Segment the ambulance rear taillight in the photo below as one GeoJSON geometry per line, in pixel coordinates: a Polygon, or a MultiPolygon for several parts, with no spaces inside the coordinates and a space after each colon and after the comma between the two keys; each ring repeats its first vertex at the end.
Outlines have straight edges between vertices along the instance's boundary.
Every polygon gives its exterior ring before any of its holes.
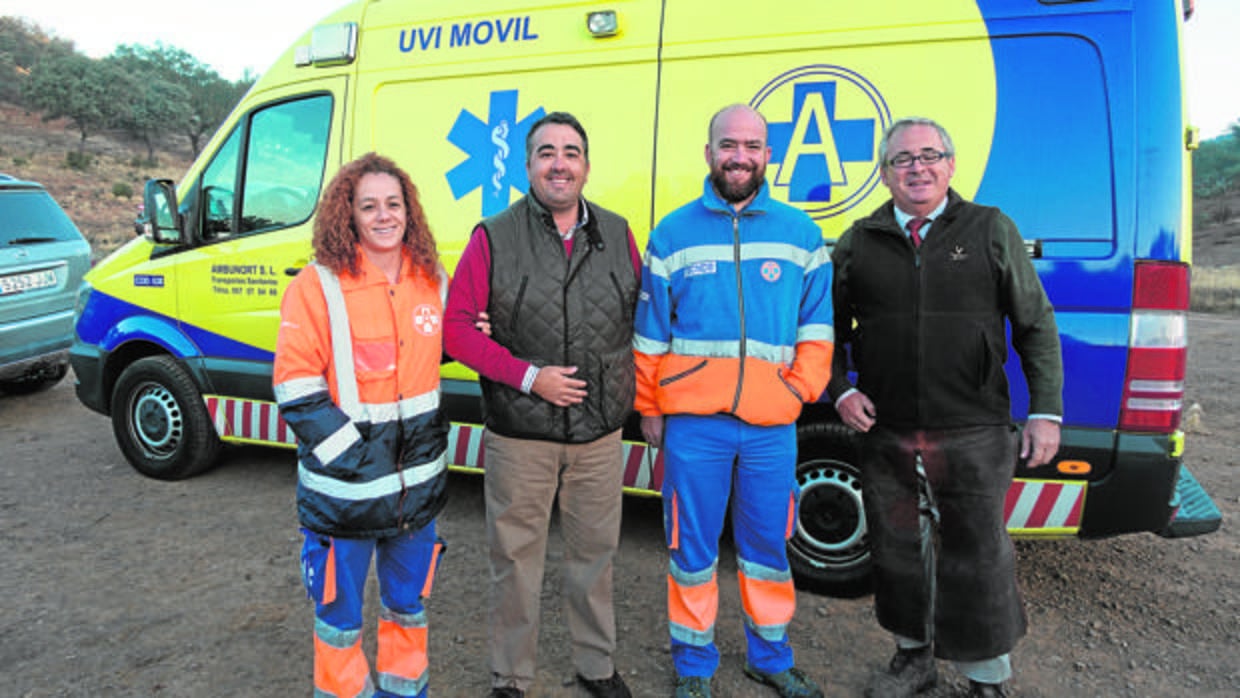
{"type": "Polygon", "coordinates": [[[1139,262],[1135,269],[1133,310],[1130,329],[1127,369],[1119,428],[1126,431],[1173,433],[1179,426],[1182,412],[1187,349],[1187,313],[1189,306],[1189,267],[1185,263],[1139,262]]]}

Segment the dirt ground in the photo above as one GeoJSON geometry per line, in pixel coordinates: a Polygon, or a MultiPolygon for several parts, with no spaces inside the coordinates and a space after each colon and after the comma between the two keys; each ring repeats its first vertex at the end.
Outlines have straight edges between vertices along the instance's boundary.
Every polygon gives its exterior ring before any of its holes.
{"type": "MultiPolygon", "coordinates": [[[[312,609],[299,584],[294,503],[295,466],[291,452],[253,448],[228,449],[221,467],[188,482],[168,483],[145,479],[129,467],[114,444],[108,420],[81,407],[68,379],[50,390],[29,396],[0,395],[0,585],[0,695],[30,698],[61,696],[302,696],[310,694],[312,609]]],[[[1231,359],[1240,317],[1193,315],[1187,403],[1196,407],[1186,460],[1225,514],[1223,529],[1205,537],[1166,541],[1148,533],[1099,541],[1019,542],[1020,575],[1031,623],[1030,633],[1014,654],[1016,696],[1240,696],[1240,531],[1234,525],[1240,510],[1240,375],[1231,359]]],[[[432,695],[484,696],[488,686],[485,631],[486,559],[480,477],[455,475],[440,527],[450,546],[430,602],[432,695]]],[[[665,557],[658,500],[632,498],[626,502],[623,541],[617,562],[618,665],[637,696],[668,696],[673,677],[664,622],[665,557]]],[[[825,685],[828,696],[859,696],[867,676],[890,655],[889,641],[873,621],[870,598],[839,600],[802,594],[791,633],[800,666],[825,685]]],[[[545,587],[539,675],[532,696],[573,696],[567,638],[558,606],[558,543],[553,543],[545,587]]],[[[724,660],[713,687],[721,698],[774,695],[742,677],[743,639],[731,552],[725,549],[721,573],[721,618],[717,627],[724,660]]],[[[927,696],[951,696],[963,691],[965,680],[945,665],[940,687],[927,696]]]]}

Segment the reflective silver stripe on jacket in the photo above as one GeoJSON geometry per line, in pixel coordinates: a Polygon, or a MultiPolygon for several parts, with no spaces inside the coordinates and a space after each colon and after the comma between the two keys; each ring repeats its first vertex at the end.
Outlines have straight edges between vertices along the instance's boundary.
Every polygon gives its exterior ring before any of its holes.
{"type": "MultiPolygon", "coordinates": [[[[418,416],[438,409],[440,402],[440,394],[438,389],[396,402],[384,403],[362,403],[359,397],[347,310],[338,278],[327,267],[314,263],[319,275],[327,305],[331,330],[339,406],[352,421],[376,424],[385,423],[418,416]]],[[[440,268],[440,295],[447,294],[446,274],[440,268]]]]}
{"type": "Polygon", "coordinates": [[[310,377],[291,379],[273,387],[274,395],[278,404],[283,405],[292,401],[322,392],[329,392],[329,387],[325,376],[312,376],[310,377]]]}
{"type": "Polygon", "coordinates": [[[312,472],[303,465],[299,464],[298,474],[300,483],[308,489],[333,498],[352,501],[372,500],[400,493],[403,489],[410,488],[433,479],[445,470],[447,455],[444,451],[435,460],[419,465],[366,482],[355,483],[342,481],[319,473],[312,472]]]}
{"type": "Polygon", "coordinates": [[[319,276],[328,311],[334,363],[335,362],[338,399],[339,406],[351,419],[358,420],[357,414],[361,410],[353,356],[352,339],[344,297],[337,276],[327,267],[316,262],[313,265],[319,276]]]}
{"type": "MultiPolygon", "coordinates": [[[[724,262],[730,264],[736,262],[736,248],[732,245],[697,245],[681,249],[662,259],[648,255],[647,264],[654,276],[670,278],[674,273],[698,263],[708,261],[724,262]]],[[[812,252],[790,244],[775,242],[749,242],[740,244],[739,258],[741,262],[757,260],[777,259],[787,261],[800,267],[807,273],[829,261],[829,256],[822,253],[812,252]]]]}

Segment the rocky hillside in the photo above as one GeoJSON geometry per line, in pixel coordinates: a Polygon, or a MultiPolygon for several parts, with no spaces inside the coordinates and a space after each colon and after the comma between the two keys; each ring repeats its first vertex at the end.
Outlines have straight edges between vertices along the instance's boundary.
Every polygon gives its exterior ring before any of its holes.
{"type": "Polygon", "coordinates": [[[1195,265],[1216,267],[1229,266],[1240,266],[1240,192],[1233,193],[1194,202],[1196,225],[1194,232],[1194,261],[1195,265]]]}
{"type": "MultiPolygon", "coordinates": [[[[168,178],[178,181],[192,161],[188,139],[174,139],[157,150],[155,164],[145,162],[145,147],[119,133],[94,134],[86,142],[83,152],[90,156],[91,163],[82,170],[67,167],[66,155],[79,149],[79,135],[63,121],[43,122],[39,116],[12,105],[0,102],[0,172],[44,183],[92,243],[97,257],[105,256],[133,235],[132,222],[140,206],[142,185],[148,177],[168,178]]],[[[1215,267],[1240,265],[1240,192],[1230,195],[1196,202],[1198,223],[1194,240],[1194,260],[1197,265],[1215,267]]]]}
{"type": "Polygon", "coordinates": [[[105,256],[133,236],[133,221],[141,204],[143,184],[148,177],[178,180],[192,161],[188,138],[166,143],[157,149],[154,163],[146,162],[146,147],[117,133],[94,135],[87,139],[81,151],[90,161],[80,170],[67,165],[67,154],[79,152],[80,136],[64,120],[43,122],[40,116],[13,105],[0,102],[0,172],[20,178],[39,182],[46,186],[90,241],[97,257],[105,256]]]}

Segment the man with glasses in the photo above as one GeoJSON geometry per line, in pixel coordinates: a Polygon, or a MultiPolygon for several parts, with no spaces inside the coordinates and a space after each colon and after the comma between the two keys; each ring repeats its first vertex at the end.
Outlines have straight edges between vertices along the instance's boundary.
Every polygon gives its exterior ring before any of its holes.
{"type": "Polygon", "coordinates": [[[908,117],[890,126],[879,145],[882,179],[892,199],[844,233],[833,251],[836,340],[851,350],[836,352],[828,391],[844,423],[860,433],[859,454],[865,480],[864,499],[874,565],[876,615],[881,626],[894,634],[897,650],[888,667],[873,674],[866,696],[909,696],[933,686],[937,679],[936,657],[953,661],[970,682],[970,696],[1004,696],[1011,673],[1009,653],[1027,627],[1015,576],[1015,555],[1004,523],[1004,500],[1018,464],[1032,468],[1049,462],[1058,449],[1063,382],[1059,338],[1052,309],[1014,223],[997,209],[966,201],[949,186],[956,158],[947,130],[932,120],[908,117]],[[1012,424],[1004,364],[1007,357],[1006,320],[1029,387],[1029,418],[1022,431],[1012,424]],[[845,360],[850,355],[858,378],[851,384],[845,360]]]}

